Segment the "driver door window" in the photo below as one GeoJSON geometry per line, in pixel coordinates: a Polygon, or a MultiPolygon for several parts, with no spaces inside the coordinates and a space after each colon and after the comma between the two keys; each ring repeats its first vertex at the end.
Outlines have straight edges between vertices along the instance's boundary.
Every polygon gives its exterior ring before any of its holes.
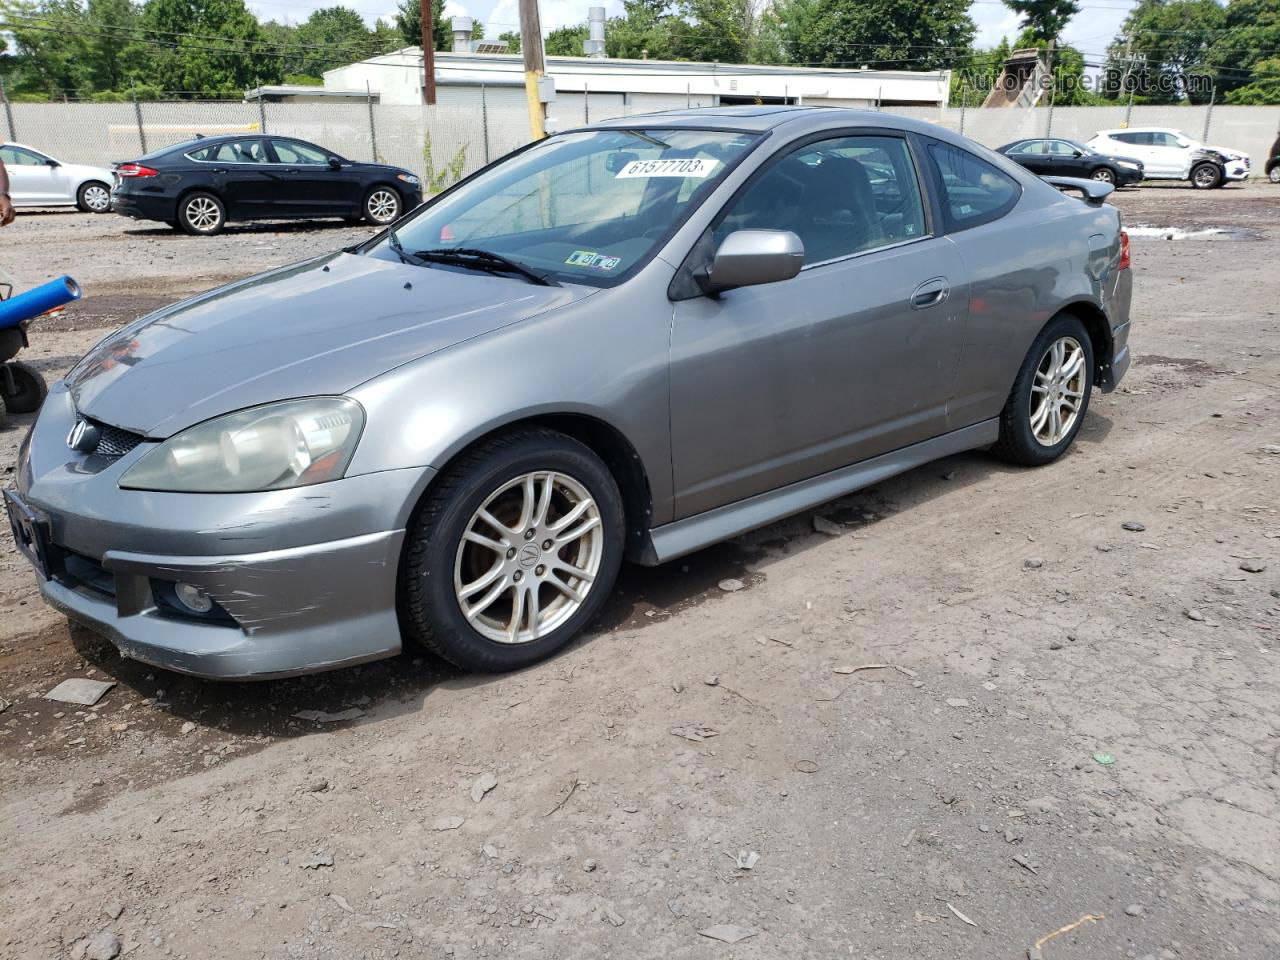
{"type": "Polygon", "coordinates": [[[804,244],[806,265],[831,261],[926,235],[924,209],[913,161],[905,141],[896,137],[856,136],[820,141],[799,148],[769,168],[731,206],[714,233],[717,245],[728,233],[742,229],[790,230],[798,235],[804,244]]]}
{"type": "Polygon", "coordinates": [[[299,142],[276,139],[272,139],[271,144],[279,163],[286,164],[328,166],[328,155],[318,149],[299,142]]]}

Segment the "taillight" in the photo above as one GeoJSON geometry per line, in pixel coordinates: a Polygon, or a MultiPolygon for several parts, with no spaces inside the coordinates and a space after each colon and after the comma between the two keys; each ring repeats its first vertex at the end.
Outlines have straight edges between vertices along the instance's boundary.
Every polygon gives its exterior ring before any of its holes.
{"type": "Polygon", "coordinates": [[[117,169],[118,175],[122,177],[153,177],[158,175],[158,171],[149,167],[136,163],[131,162],[122,164],[117,169]]]}
{"type": "Polygon", "coordinates": [[[1131,265],[1130,244],[1129,236],[1126,231],[1120,231],[1120,254],[1118,270],[1122,270],[1129,269],[1131,265]]]}

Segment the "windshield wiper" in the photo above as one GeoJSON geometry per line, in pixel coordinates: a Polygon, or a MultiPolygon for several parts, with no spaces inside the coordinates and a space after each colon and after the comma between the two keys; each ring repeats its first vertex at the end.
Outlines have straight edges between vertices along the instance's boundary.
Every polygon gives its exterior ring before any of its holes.
{"type": "Polygon", "coordinates": [[[422,259],[414,255],[407,252],[403,247],[393,227],[387,227],[387,233],[388,245],[393,252],[398,256],[402,263],[418,266],[423,266],[427,263],[422,259]]]}
{"type": "Polygon", "coordinates": [[[656,137],[638,130],[630,129],[625,129],[620,132],[636,137],[645,141],[662,149],[670,149],[670,145],[656,137]]]}
{"type": "Polygon", "coordinates": [[[437,262],[486,270],[490,272],[506,272],[518,274],[534,284],[548,286],[561,286],[558,282],[549,276],[539,273],[503,255],[477,248],[458,247],[454,248],[440,248],[403,255],[413,257],[420,262],[437,262]]]}

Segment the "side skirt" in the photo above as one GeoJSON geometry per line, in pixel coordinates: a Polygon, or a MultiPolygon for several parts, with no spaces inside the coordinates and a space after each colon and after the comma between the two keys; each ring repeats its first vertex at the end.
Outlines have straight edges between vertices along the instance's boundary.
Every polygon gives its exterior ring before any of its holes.
{"type": "Polygon", "coordinates": [[[999,434],[998,420],[993,418],[895,451],[740,501],[651,529],[635,561],[648,566],[660,564],[863,488],[937,459],[995,443],[999,434]]]}

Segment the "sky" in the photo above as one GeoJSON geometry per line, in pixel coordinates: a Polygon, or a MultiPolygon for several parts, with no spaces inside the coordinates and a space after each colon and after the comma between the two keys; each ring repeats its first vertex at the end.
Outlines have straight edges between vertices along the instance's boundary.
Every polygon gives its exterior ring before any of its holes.
{"type": "MultiPolygon", "coordinates": [[[[1088,61],[1099,61],[1135,0],[1080,0],[1082,9],[1065,30],[1063,39],[1084,52],[1088,61]]],[[[397,0],[248,0],[249,5],[261,18],[300,23],[314,10],[339,2],[360,12],[370,24],[382,17],[393,21],[397,0]]],[[[447,0],[446,15],[466,15],[484,22],[488,36],[495,37],[502,32],[518,30],[517,0],[447,0]]],[[[1014,41],[1018,32],[1018,16],[999,0],[972,0],[970,14],[978,28],[976,44],[983,48],[997,45],[1003,36],[1014,41]]],[[[540,0],[540,10],[544,32],[562,26],[585,22],[587,9],[593,0],[540,0]]],[[[622,0],[604,0],[608,16],[621,15],[622,0]]]]}

